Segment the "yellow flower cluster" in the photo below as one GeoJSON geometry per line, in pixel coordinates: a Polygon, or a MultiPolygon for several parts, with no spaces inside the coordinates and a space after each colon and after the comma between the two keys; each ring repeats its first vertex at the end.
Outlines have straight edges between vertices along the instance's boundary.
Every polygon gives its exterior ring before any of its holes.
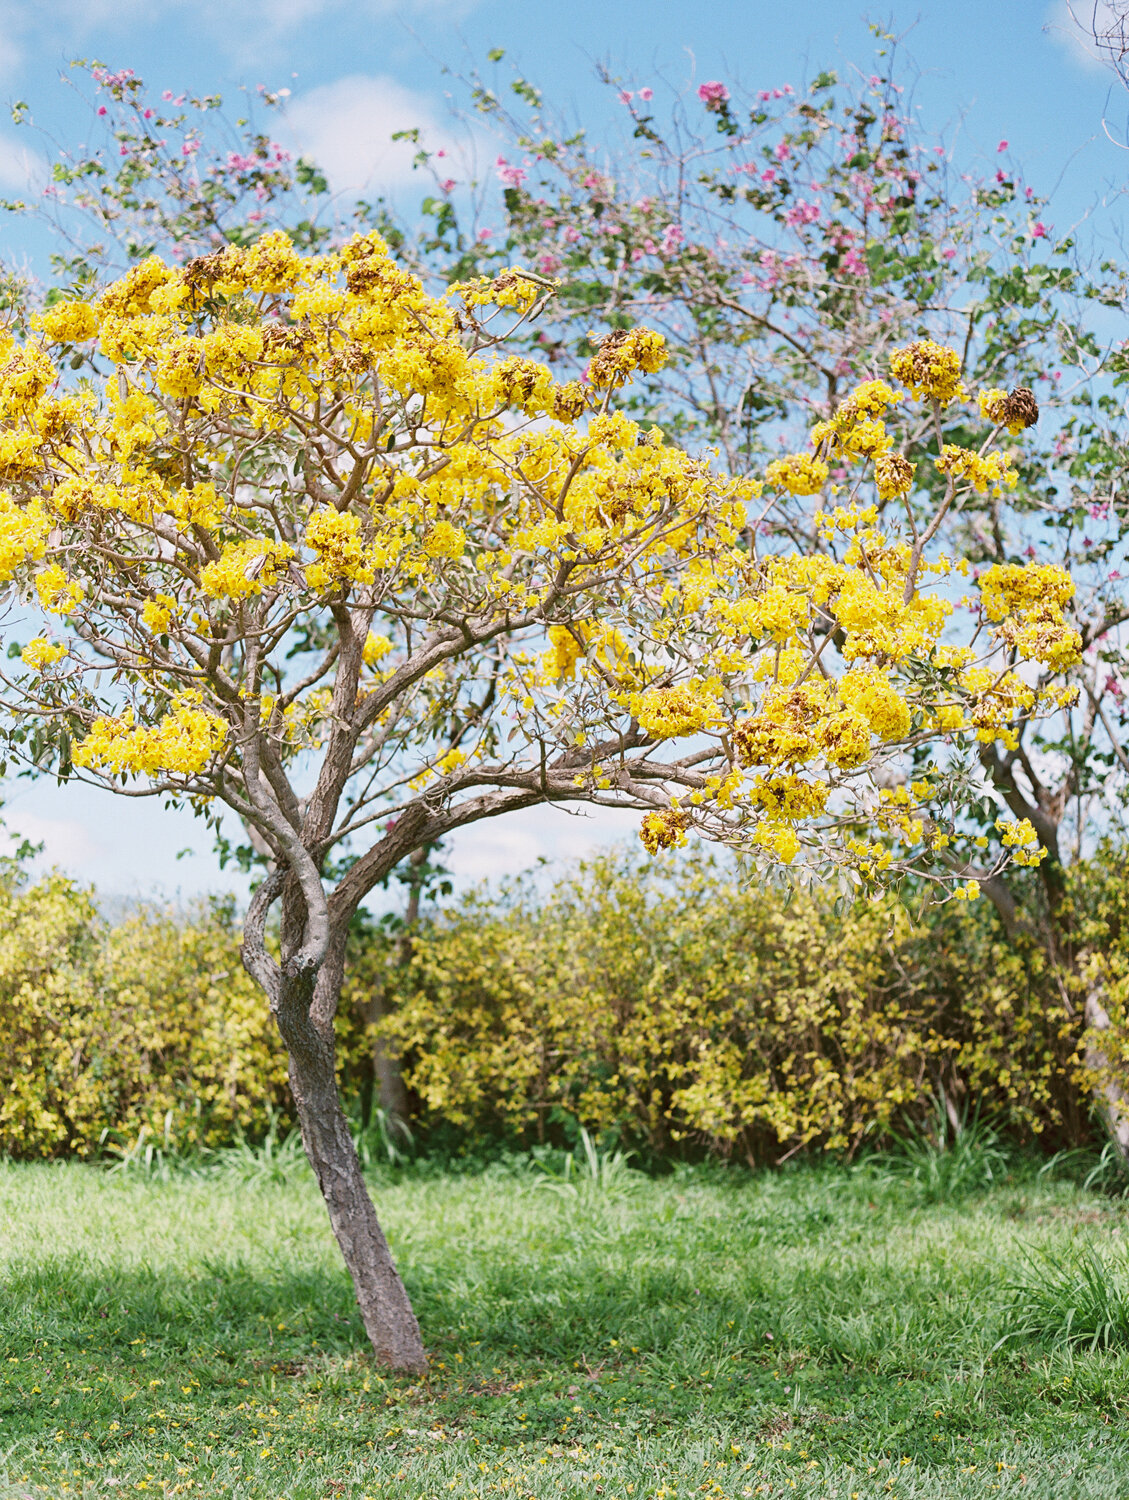
{"type": "Polygon", "coordinates": [[[1014,488],[1018,479],[1018,472],[1010,466],[1005,456],[997,451],[982,455],[958,445],[946,444],[936,460],[936,468],[944,474],[967,479],[978,493],[1000,495],[1005,487],[1014,488]]]}
{"type": "Polygon", "coordinates": [[[81,584],[68,578],[60,564],[52,563],[40,571],[35,578],[36,590],[42,607],[49,612],[63,615],[73,612],[84,596],[84,590],[81,584]]]}
{"type": "Polygon", "coordinates": [[[52,642],[43,637],[37,637],[30,641],[21,652],[21,658],[25,665],[39,672],[61,660],[67,653],[66,643],[52,642]]]}
{"type": "Polygon", "coordinates": [[[889,500],[909,493],[912,488],[916,466],[901,455],[892,453],[884,453],[878,457],[875,466],[875,480],[879,496],[883,500],[889,500]]]}
{"type": "Polygon", "coordinates": [[[486,305],[509,308],[525,313],[545,293],[546,287],[542,279],[534,279],[520,268],[513,267],[501,272],[493,278],[481,277],[471,281],[452,284],[447,295],[457,295],[468,309],[486,305]]]}
{"type": "Polygon", "coordinates": [[[659,740],[689,735],[719,722],[719,705],[714,694],[718,684],[691,681],[675,687],[650,689],[640,694],[632,694],[628,700],[631,713],[646,733],[659,740]]]}
{"type": "Polygon", "coordinates": [[[765,471],[766,480],[772,487],[785,490],[796,496],[811,496],[819,493],[828,480],[830,467],[822,459],[805,454],[793,454],[769,463],[765,471]]]}
{"type": "Polygon", "coordinates": [[[372,558],[363,545],[361,518],[352,512],[341,512],[327,505],[316,511],[308,520],[305,536],[306,545],[316,554],[316,561],[306,566],[305,575],[310,587],[319,592],[343,583],[371,583],[376,576],[372,558]]]}
{"type": "Polygon", "coordinates": [[[185,692],[174,702],[169,711],[151,726],[137,724],[131,709],[116,717],[98,717],[83,740],[74,748],[73,757],[75,765],[85,768],[153,777],[162,775],[191,776],[203,770],[226,743],[227,733],[225,722],[202,706],[199,694],[185,692]]]}
{"type": "Polygon", "coordinates": [[[153,634],[160,634],[168,630],[176,609],[176,601],[166,594],[158,593],[153,598],[145,602],[141,612],[142,623],[153,634]]]}
{"type": "Polygon", "coordinates": [[[1012,850],[1012,860],[1016,865],[1037,866],[1044,859],[1048,851],[1039,845],[1036,831],[1028,819],[1010,820],[1001,818],[996,820],[996,828],[1000,832],[1003,845],[1012,850]]]}
{"type": "Polygon", "coordinates": [[[1010,645],[1025,658],[1042,662],[1055,671],[1063,671],[1076,664],[1081,654],[1081,635],[1066,622],[1065,611],[1075,592],[1074,584],[1064,569],[1052,564],[1031,565],[997,564],[986,570],[979,581],[985,618],[997,625],[996,636],[1010,645]]]}
{"type": "Polygon", "coordinates": [[[873,380],[862,383],[840,405],[829,419],[816,424],[810,437],[814,448],[828,456],[838,453],[849,459],[874,459],[886,453],[893,443],[882,420],[887,408],[903,399],[902,394],[894,391],[883,381],[873,380]]]}
{"type": "Polygon", "coordinates": [[[661,334],[645,328],[636,328],[631,330],[617,330],[605,336],[601,342],[597,353],[588,366],[588,378],[594,389],[616,389],[628,383],[634,371],[642,369],[645,373],[655,373],[663,368],[668,358],[665,342],[661,334]]]}
{"type": "Polygon", "coordinates": [[[789,864],[800,851],[801,845],[795,830],[789,823],[766,820],[758,823],[753,830],[752,839],[754,846],[772,854],[776,860],[783,864],[789,864]]]}
{"type": "Polygon", "coordinates": [[[916,398],[934,400],[943,406],[963,397],[964,391],[960,378],[960,360],[956,352],[929,340],[921,340],[894,352],[890,361],[891,372],[916,398]]]}
{"type": "Polygon", "coordinates": [[[981,416],[997,426],[1006,426],[1013,437],[1037,422],[1039,414],[1038,404],[1030,388],[1020,387],[1009,393],[998,387],[979,392],[978,402],[981,416]]]}
{"type": "Polygon", "coordinates": [[[393,643],[385,636],[369,632],[364,645],[362,655],[364,664],[370,668],[375,668],[381,660],[393,650],[393,643]]]}
{"type": "Polygon", "coordinates": [[[817,816],[823,812],[829,796],[829,786],[823,781],[810,781],[794,775],[764,778],[759,776],[749,786],[749,800],[772,818],[794,821],[817,816]]]}
{"type": "Polygon", "coordinates": [[[870,728],[866,719],[854,709],[840,705],[832,687],[821,678],[788,687],[773,685],[767,689],[758,713],[736,724],[731,735],[739,763],[745,766],[763,765],[774,768],[804,764],[822,755],[829,764],[841,768],[854,768],[869,758],[871,746],[870,728]]]}
{"type": "Polygon", "coordinates": [[[21,507],[8,492],[0,491],[0,581],[6,582],[12,579],[18,570],[29,561],[38,561],[44,557],[51,523],[40,501],[36,498],[21,507]]]}
{"type": "Polygon", "coordinates": [[[251,538],[240,542],[227,545],[219,558],[205,565],[201,572],[201,587],[207,596],[219,599],[242,600],[257,595],[275,583],[280,571],[294,554],[289,545],[260,538],[251,538]]]}
{"type": "Polygon", "coordinates": [[[684,846],[686,840],[686,832],[691,823],[691,816],[675,807],[649,812],[642,818],[639,837],[649,854],[655,855],[662,849],[684,846]]]}

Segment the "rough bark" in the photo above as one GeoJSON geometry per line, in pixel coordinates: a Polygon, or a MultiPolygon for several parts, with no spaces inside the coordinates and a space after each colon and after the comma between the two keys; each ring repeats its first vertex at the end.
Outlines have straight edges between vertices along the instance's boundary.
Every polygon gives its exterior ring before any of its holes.
{"type": "Polygon", "coordinates": [[[392,1369],[421,1374],[428,1367],[419,1327],[371,1201],[337,1088],[333,1023],[343,978],[345,930],[333,931],[317,967],[286,961],[301,945],[287,939],[287,916],[301,929],[295,903],[284,902],[283,964],[279,967],[265,951],[262,934],[267,910],[282,888],[283,876],[271,876],[253,899],[245,926],[244,963],[266,991],[289,1057],[289,1078],[304,1147],[326,1204],[330,1222],[354,1286],[362,1320],[377,1360],[392,1369]]]}

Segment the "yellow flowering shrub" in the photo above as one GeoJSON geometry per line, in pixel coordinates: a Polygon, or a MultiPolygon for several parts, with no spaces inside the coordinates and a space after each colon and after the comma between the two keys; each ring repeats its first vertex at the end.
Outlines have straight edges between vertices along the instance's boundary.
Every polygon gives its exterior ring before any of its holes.
{"type": "Polygon", "coordinates": [[[285,1052],[259,990],[241,967],[238,927],[224,907],[201,908],[184,917],[161,909],[142,907],[111,928],[100,916],[89,892],[56,873],[26,888],[11,878],[0,883],[0,1153],[24,1158],[97,1154],[104,1131],[123,1143],[134,1140],[143,1125],[183,1149],[229,1141],[238,1126],[253,1134],[266,1128],[269,1108],[290,1111],[285,1052]]]}
{"type": "Polygon", "coordinates": [[[499,894],[479,891],[420,932],[395,1012],[380,1029],[402,1056],[421,1124],[536,1141],[566,1114],[592,1130],[618,1129],[656,1154],[703,1148],[761,1163],[801,1145],[849,1150],[926,1108],[938,1081],[954,1096],[1000,1112],[1020,1136],[1059,1139],[1080,1127],[1075,1108],[1081,1026],[1065,1006],[1043,950],[1035,943],[1008,940],[987,904],[949,906],[918,927],[898,905],[861,902],[839,915],[828,901],[748,889],[732,866],[699,852],[674,864],[613,854],[581,866],[544,895],[521,885],[499,894]]]}

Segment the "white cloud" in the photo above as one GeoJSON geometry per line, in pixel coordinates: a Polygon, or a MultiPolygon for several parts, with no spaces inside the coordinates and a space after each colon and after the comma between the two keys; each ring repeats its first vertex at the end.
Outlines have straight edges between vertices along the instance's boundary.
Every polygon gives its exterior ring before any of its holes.
{"type": "Polygon", "coordinates": [[[326,173],[335,192],[370,191],[383,192],[421,179],[413,172],[412,161],[419,148],[409,141],[392,142],[393,132],[419,128],[423,145],[450,148],[450,142],[426,98],[387,76],[352,75],[314,89],[292,101],[287,110],[289,132],[299,149],[313,159],[326,173]]]}
{"type": "Polygon", "coordinates": [[[1098,45],[1095,39],[1115,34],[1121,23],[1126,21],[1127,6],[1124,0],[1054,0],[1048,13],[1044,28],[1053,39],[1065,48],[1075,61],[1090,70],[1096,71],[1109,66],[1110,58],[1098,45]]]}
{"type": "Polygon", "coordinates": [[[0,135],[0,188],[11,191],[23,191],[40,187],[46,178],[47,169],[43,158],[20,141],[0,135]]]}
{"type": "Polygon", "coordinates": [[[44,817],[28,810],[17,810],[6,817],[6,830],[14,842],[24,838],[33,844],[44,846],[40,861],[45,866],[56,866],[68,872],[89,864],[97,857],[98,849],[87,828],[78,820],[44,817]]]}
{"type": "Polygon", "coordinates": [[[554,875],[560,873],[562,864],[596,853],[614,843],[631,837],[637,832],[640,816],[637,811],[596,808],[572,813],[551,805],[530,809],[474,824],[452,835],[448,851],[439,858],[462,881],[496,880],[531,869],[541,857],[552,862],[554,875]]]}
{"type": "MultiPolygon", "coordinates": [[[[159,25],[168,20],[169,11],[188,15],[195,26],[204,26],[224,46],[239,53],[250,50],[259,55],[280,36],[346,11],[354,18],[397,20],[407,22],[459,19],[474,10],[481,0],[165,0],[164,6],[154,6],[150,0],[54,0],[50,9],[54,20],[64,19],[74,40],[108,29],[129,35],[142,25],[159,25]]],[[[0,22],[7,13],[25,27],[36,17],[36,7],[24,0],[8,0],[6,12],[0,0],[0,22]]]]}

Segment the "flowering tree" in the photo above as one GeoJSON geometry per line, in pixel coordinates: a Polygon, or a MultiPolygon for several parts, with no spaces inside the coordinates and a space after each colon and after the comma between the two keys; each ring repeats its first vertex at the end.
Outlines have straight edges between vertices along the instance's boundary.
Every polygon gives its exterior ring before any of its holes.
{"type": "MultiPolygon", "coordinates": [[[[943,520],[971,494],[998,491],[1012,473],[999,440],[1031,419],[1028,395],[987,390],[970,416],[957,354],[924,340],[895,353],[888,382],[866,380],[813,432],[815,450],[781,456],[760,477],[727,477],[612,408],[613,393],[665,362],[663,339],[642,327],[606,335],[581,381],[556,382],[547,366],[505,351],[551,295],[543,278],[513,269],[429,295],[372,233],[307,259],[280,233],[173,267],[149,257],[94,299],[56,301],[25,343],[6,340],[0,368],[0,569],[14,599],[5,689],[15,756],[115,793],[233,810],[269,869],[246,915],[244,961],[267,995],[286,1047],[301,1130],[377,1356],[398,1368],[422,1368],[420,1335],[375,1216],[336,1091],[333,1027],[350,921],[368,892],[408,855],[457,828],[539,803],[578,801],[638,808],[648,849],[677,845],[691,829],[730,845],[767,872],[792,864],[807,881],[837,879],[851,892],[912,873],[961,897],[976,894],[959,814],[970,783],[958,754],[931,760],[930,743],[1013,743],[1018,725],[1062,701],[1051,676],[1075,659],[1079,639],[1064,615],[1073,585],[1055,565],[1004,564],[983,573],[959,642],[942,643],[964,567],[935,546],[943,520]],[[883,418],[910,402],[928,413],[934,456],[896,452],[883,418]],[[763,524],[779,508],[810,509],[817,544],[796,548],[763,524]],[[85,350],[106,375],[64,389],[52,351],[85,350]],[[49,625],[20,648],[12,632],[37,614],[49,625]],[[267,917],[280,906],[279,946],[267,942],[267,917]],[[945,440],[976,422],[976,446],[945,440]]],[[[1007,821],[992,869],[1042,857],[1033,828],[1007,821]]]]}
{"type": "MultiPolygon", "coordinates": [[[[329,188],[325,178],[310,161],[297,160],[255,116],[277,114],[290,91],[259,88],[234,120],[226,112],[221,94],[192,95],[167,89],[152,96],[132,68],[114,69],[80,60],[73,64],[76,88],[92,83],[90,144],[75,152],[64,147],[56,150],[50,179],[33,205],[21,199],[0,202],[9,212],[38,212],[51,225],[58,248],[52,257],[57,281],[64,285],[90,286],[159,250],[181,261],[228,243],[247,243],[278,224],[280,207],[291,239],[300,246],[313,249],[330,235],[331,225],[317,222],[329,188]]],[[[15,123],[33,127],[35,118],[27,102],[19,101],[12,110],[15,123]]]]}
{"type": "MultiPolygon", "coordinates": [[[[987,837],[999,810],[1031,822],[1047,850],[1036,889],[986,875],[982,885],[1012,937],[1037,937],[1069,983],[1063,1001],[1086,1026],[1100,1108],[1127,1156],[1126,1072],[1105,1066],[1110,1015],[1101,998],[1103,965],[1082,935],[1065,868],[1104,829],[1122,820],[1129,783],[1129,609],[1123,580],[1129,565],[1129,453],[1118,389],[1129,377],[1125,349],[1108,338],[1109,309],[1125,306],[1126,269],[1110,260],[1088,265],[1071,238],[1055,235],[1048,204],[1024,181],[1004,139],[983,175],[957,174],[945,144],[926,133],[906,102],[892,36],[880,35],[875,71],[850,83],[824,71],[798,92],[789,84],[749,92],[715,79],[682,92],[605,77],[627,131],[565,129],[526,79],[467,79],[469,95],[498,131],[500,210],[488,227],[463,231],[452,208],[446,244],[481,267],[517,254],[563,283],[554,318],[532,335],[562,373],[579,366],[588,353],[587,329],[596,321],[644,318],[667,337],[670,363],[637,387],[631,411],[655,416],[685,441],[716,441],[734,472],[757,469],[779,444],[796,443],[815,418],[831,418],[855,382],[881,372],[889,350],[926,335],[961,348],[963,378],[976,385],[1037,391],[1043,422],[1012,460],[1012,482],[983,489],[946,513],[939,536],[979,570],[1044,557],[1071,572],[1083,650],[1071,671],[1078,697],[1052,719],[1017,725],[1011,742],[983,742],[977,751],[986,797],[973,811],[987,837]]],[[[1125,55],[1124,5],[1086,5],[1076,15],[1098,22],[1095,39],[1115,66],[1125,55]]],[[[927,442],[928,412],[901,406],[886,415],[899,446],[927,442]]],[[[812,516],[776,513],[769,522],[800,542],[812,516]]]]}
{"type": "MultiPolygon", "coordinates": [[[[964,379],[976,386],[1037,389],[1045,420],[1011,462],[1016,481],[947,511],[942,538],[976,568],[1044,556],[1069,570],[1080,588],[1080,708],[1043,729],[1018,723],[1014,748],[982,747],[982,774],[1000,806],[1033,822],[1050,855],[1041,867],[1046,938],[1058,959],[1071,951],[1063,867],[1085,828],[1121,794],[1122,682],[1120,632],[1126,616],[1118,564],[1123,528],[1116,497],[1123,444],[1096,398],[1111,358],[1092,333],[1089,306],[1122,304],[1126,276],[1111,262],[1088,274],[1054,233],[1045,202],[1021,180],[1003,140],[984,179],[955,172],[948,152],[907,107],[894,38],[876,29],[875,71],[848,82],[822,71],[802,90],[787,84],[746,92],[716,79],[679,92],[604,76],[624,132],[565,129],[525,77],[466,78],[466,97],[495,129],[500,150],[486,183],[420,140],[417,164],[436,186],[422,204],[426,234],[401,228],[394,240],[422,276],[446,282],[521,261],[560,284],[540,317],[516,332],[517,346],[551,363],[558,376],[579,375],[594,352],[590,329],[646,322],[663,333],[670,358],[624,393],[625,412],[660,424],[685,446],[718,443],[731,473],[759,472],[775,452],[804,443],[813,420],[831,415],[855,382],[884,373],[889,352],[925,334],[960,347],[964,379]]],[[[320,243],[334,223],[325,181],[310,162],[290,163],[285,150],[247,118],[228,123],[218,97],[152,96],[132,71],[90,66],[105,141],[92,150],[60,156],[45,206],[52,222],[77,249],[65,272],[83,278],[161,246],[175,258],[251,240],[270,224],[286,225],[300,244],[320,243]]],[[[817,545],[810,507],[775,508],[763,525],[801,547],[817,545]]],[[[896,444],[910,449],[930,441],[929,414],[902,405],[886,413],[896,444]]],[[[1013,892],[984,865],[982,885],[1012,930],[1025,925],[1013,892]]],[[[359,203],[355,215],[390,232],[383,210],[359,203]]],[[[260,108],[284,108],[284,93],[259,89],[260,108]]]]}

